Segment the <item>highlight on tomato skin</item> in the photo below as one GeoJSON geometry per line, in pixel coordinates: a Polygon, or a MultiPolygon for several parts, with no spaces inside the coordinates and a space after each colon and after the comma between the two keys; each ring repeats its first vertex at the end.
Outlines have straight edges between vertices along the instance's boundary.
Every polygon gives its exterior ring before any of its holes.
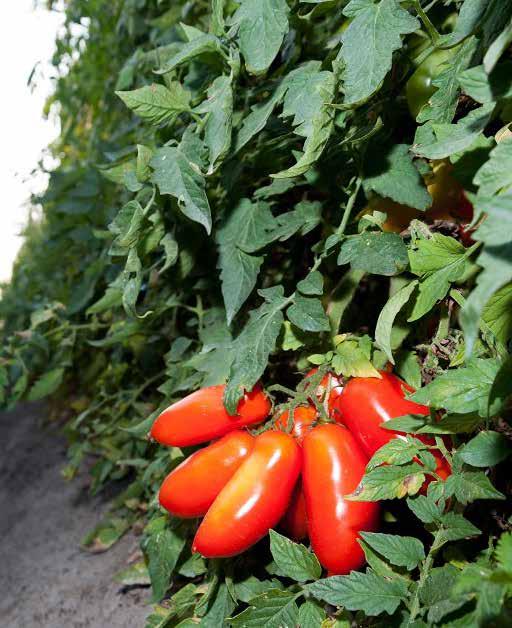
{"type": "MultiPolygon", "coordinates": [[[[318,415],[316,408],[312,405],[300,406],[296,407],[293,413],[293,424],[290,433],[298,440],[299,444],[303,439],[305,435],[311,428],[317,419],[318,415]]],[[[279,416],[276,422],[276,427],[287,432],[290,415],[290,411],[287,410],[279,416]]]]}
{"type": "Polygon", "coordinates": [[[287,510],[280,523],[281,526],[288,537],[296,541],[305,540],[308,536],[308,525],[305,498],[301,479],[299,479],[296,484],[287,510]]]}
{"type": "Polygon", "coordinates": [[[219,494],[206,514],[195,536],[192,547],[192,552],[198,552],[206,557],[228,557],[242,553],[266,535],[270,529],[274,527],[284,515],[301,469],[301,450],[293,437],[280,431],[269,430],[256,437],[253,450],[219,494]]]}
{"type": "Polygon", "coordinates": [[[192,518],[204,515],[222,489],[251,452],[254,444],[254,437],[244,430],[234,430],[208,446],[192,454],[167,476],[161,486],[159,493],[159,503],[172,514],[184,518],[192,518]]]}
{"type": "Polygon", "coordinates": [[[261,423],[269,414],[271,410],[271,403],[259,385],[255,386],[253,390],[245,393],[237,408],[237,415],[231,417],[224,407],[223,400],[225,385],[218,385],[201,389],[187,396],[170,406],[159,415],[152,426],[150,434],[155,440],[164,445],[181,447],[203,443],[222,436],[235,429],[261,423]]]}
{"type": "Polygon", "coordinates": [[[332,424],[326,424],[317,427],[307,434],[303,443],[303,485],[306,504],[309,535],[313,549],[321,564],[332,574],[343,575],[361,567],[365,561],[364,553],[357,540],[361,531],[376,531],[379,520],[379,505],[375,502],[360,502],[347,500],[345,496],[353,492],[359,484],[364,474],[368,459],[352,434],[343,426],[332,424]]]}
{"type": "MultiPolygon", "coordinates": [[[[343,392],[335,402],[332,416],[337,422],[346,426],[354,436],[359,444],[369,457],[373,456],[376,451],[395,437],[404,438],[404,433],[385,429],[380,425],[391,419],[409,414],[427,415],[431,412],[428,407],[406,399],[406,394],[414,392],[414,389],[394,374],[381,371],[381,378],[352,378],[346,383],[343,392]]],[[[452,473],[449,464],[439,451],[433,450],[437,465],[436,472],[444,479],[452,473]]],[[[414,436],[428,445],[436,444],[434,439],[421,435],[414,436]]]]}

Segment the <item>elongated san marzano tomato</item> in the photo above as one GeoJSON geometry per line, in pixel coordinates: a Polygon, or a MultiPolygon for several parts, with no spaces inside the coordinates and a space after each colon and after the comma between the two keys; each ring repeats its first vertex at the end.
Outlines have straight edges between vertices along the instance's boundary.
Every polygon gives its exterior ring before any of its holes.
{"type": "Polygon", "coordinates": [[[267,431],[257,437],[252,451],[220,493],[208,511],[195,536],[192,549],[207,557],[229,557],[243,552],[267,534],[270,528],[274,527],[284,514],[300,471],[301,461],[300,449],[292,436],[279,431],[267,431]]]}
{"type": "MultiPolygon", "coordinates": [[[[300,478],[297,482],[284,517],[281,521],[281,525],[289,537],[296,540],[301,540],[307,538],[307,519],[304,495],[300,478]]],[[[304,437],[314,424],[318,414],[316,408],[312,405],[307,406],[300,406],[295,409],[291,434],[296,438],[298,443],[301,444],[304,437]]],[[[289,415],[289,411],[285,411],[277,420],[277,426],[284,430],[288,430],[289,415]]]]}
{"type": "Polygon", "coordinates": [[[174,515],[187,518],[203,516],[223,488],[252,450],[255,439],[248,432],[237,430],[229,433],[217,441],[193,454],[183,462],[168,475],[162,484],[159,494],[159,500],[161,505],[174,515]]]}
{"type": "Polygon", "coordinates": [[[307,516],[305,498],[302,486],[302,482],[299,478],[297,482],[291,497],[288,507],[280,525],[289,537],[297,541],[307,538],[308,532],[307,516]]]}
{"type": "MultiPolygon", "coordinates": [[[[404,439],[404,435],[398,432],[384,429],[379,425],[391,419],[408,414],[429,415],[429,408],[406,399],[405,394],[414,390],[394,374],[381,371],[381,378],[352,378],[345,386],[342,393],[335,402],[332,415],[335,420],[347,426],[365,452],[370,457],[381,447],[396,436],[404,439]]],[[[433,454],[437,462],[437,472],[444,480],[451,472],[450,467],[444,457],[435,449],[433,454]]],[[[417,438],[428,444],[434,444],[433,440],[418,434],[417,438]]]]}
{"type": "MultiPolygon", "coordinates": [[[[300,443],[315,421],[317,417],[317,413],[316,408],[312,405],[307,406],[300,406],[295,409],[293,415],[293,423],[291,433],[300,443]]],[[[282,414],[280,415],[277,421],[277,426],[283,430],[287,430],[290,414],[291,413],[287,410],[282,414]]]]}
{"type": "Polygon", "coordinates": [[[363,476],[367,458],[352,435],[346,428],[333,424],[327,424],[316,427],[307,434],[303,442],[303,485],[306,503],[309,535],[313,549],[320,562],[332,574],[346,574],[364,564],[364,554],[357,540],[359,531],[374,531],[378,523],[379,505],[374,502],[358,502],[345,500],[345,496],[354,491],[363,476]]]}
{"type": "Polygon", "coordinates": [[[251,392],[246,393],[238,406],[236,416],[229,416],[223,404],[224,384],[201,389],[187,396],[165,410],[156,418],[151,430],[151,436],[161,444],[180,447],[198,444],[220,437],[237,428],[257,424],[263,421],[269,413],[272,406],[260,386],[256,386],[251,392]]]}

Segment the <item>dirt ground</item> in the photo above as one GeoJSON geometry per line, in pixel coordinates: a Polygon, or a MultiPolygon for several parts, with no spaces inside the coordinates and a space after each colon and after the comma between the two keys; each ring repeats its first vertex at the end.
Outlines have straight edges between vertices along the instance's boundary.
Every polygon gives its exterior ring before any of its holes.
{"type": "Polygon", "coordinates": [[[94,555],[83,551],[79,547],[80,538],[98,522],[109,506],[105,497],[89,497],[83,477],[67,484],[59,473],[65,462],[65,441],[56,428],[40,428],[45,409],[38,404],[22,406],[13,412],[0,414],[0,627],[5,628],[135,628],[143,627],[150,609],[148,605],[149,591],[144,588],[126,590],[112,579],[115,573],[126,566],[126,559],[137,547],[137,541],[130,533],[108,552],[94,555]]]}

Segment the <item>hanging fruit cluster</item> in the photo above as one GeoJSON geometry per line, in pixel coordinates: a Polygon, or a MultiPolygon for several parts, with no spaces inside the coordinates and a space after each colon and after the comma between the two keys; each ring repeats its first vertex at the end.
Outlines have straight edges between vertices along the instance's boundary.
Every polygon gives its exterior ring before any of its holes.
{"type": "MultiPolygon", "coordinates": [[[[192,454],[166,477],[159,492],[159,503],[173,515],[184,518],[204,517],[195,535],[192,549],[206,557],[228,557],[242,553],[266,535],[277,524],[294,540],[310,539],[311,545],[321,564],[332,574],[346,574],[364,564],[364,553],[358,541],[360,531],[375,531],[379,523],[379,502],[352,501],[346,497],[357,489],[369,460],[378,449],[394,438],[405,438],[404,434],[381,427],[387,420],[408,414],[427,415],[430,409],[406,399],[412,388],[392,373],[380,372],[380,377],[354,378],[345,383],[329,372],[316,384],[321,375],[313,369],[304,379],[306,390],[309,381],[314,382],[314,390],[303,405],[289,404],[286,410],[277,410],[255,437],[246,429],[259,426],[271,415],[272,407],[267,396],[258,385],[239,402],[236,416],[229,416],[223,404],[224,386],[214,386],[201,389],[167,408],[156,420],[151,431],[151,437],[163,445],[184,447],[217,440],[192,454]]],[[[435,474],[443,480],[450,474],[450,467],[431,439],[419,437],[425,444],[431,445],[436,462],[435,474]]]]}

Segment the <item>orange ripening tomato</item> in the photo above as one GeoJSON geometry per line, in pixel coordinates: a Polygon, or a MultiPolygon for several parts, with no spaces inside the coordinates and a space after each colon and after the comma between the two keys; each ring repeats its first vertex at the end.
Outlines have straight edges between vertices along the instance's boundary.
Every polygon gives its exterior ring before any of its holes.
{"type": "MultiPolygon", "coordinates": [[[[334,404],[333,417],[336,421],[345,425],[352,433],[359,444],[369,457],[394,437],[404,438],[403,434],[396,431],[384,429],[381,424],[393,418],[409,414],[429,415],[429,408],[406,399],[406,392],[414,392],[414,389],[392,373],[381,371],[381,378],[352,378],[345,386],[343,392],[334,404]]],[[[447,461],[438,451],[434,449],[433,454],[436,459],[437,467],[436,472],[444,479],[451,474],[451,469],[447,461]]],[[[426,444],[434,444],[433,440],[422,435],[414,436],[426,444]]]]}
{"type": "MultiPolygon", "coordinates": [[[[293,415],[293,425],[291,431],[291,433],[300,443],[306,434],[317,419],[317,409],[312,405],[307,406],[299,406],[295,408],[293,415]]],[[[287,432],[290,413],[289,410],[287,410],[279,416],[276,422],[276,426],[282,430],[287,432]]]]}
{"type": "Polygon", "coordinates": [[[228,557],[242,553],[266,535],[271,528],[275,526],[282,517],[287,507],[300,471],[301,463],[301,451],[293,437],[280,431],[271,430],[263,433],[256,437],[253,450],[219,494],[206,514],[193,541],[192,550],[206,557],[228,557]]]}
{"type": "Polygon", "coordinates": [[[171,513],[179,517],[192,518],[204,515],[222,489],[251,452],[255,438],[245,431],[236,430],[229,433],[210,445],[194,453],[171,472],[162,483],[159,494],[160,504],[171,513]]]}
{"type": "Polygon", "coordinates": [[[300,478],[296,484],[287,510],[281,522],[282,528],[291,539],[298,541],[305,539],[308,535],[308,529],[306,507],[305,498],[300,478]]]}
{"type": "Polygon", "coordinates": [[[375,531],[378,525],[379,515],[379,505],[375,502],[361,502],[345,500],[345,496],[353,492],[358,485],[364,473],[367,459],[353,435],[344,427],[333,424],[327,424],[315,428],[306,435],[303,444],[303,487],[305,496],[309,534],[313,550],[321,563],[332,574],[344,575],[362,566],[365,560],[363,551],[357,540],[360,531],[375,531]]]}
{"type": "Polygon", "coordinates": [[[235,429],[260,423],[267,417],[271,409],[271,403],[258,385],[251,392],[247,392],[239,403],[236,416],[230,416],[223,405],[224,385],[219,385],[201,389],[187,396],[169,407],[158,416],[151,429],[151,435],[155,440],[164,445],[181,447],[198,444],[220,437],[235,429]]]}

